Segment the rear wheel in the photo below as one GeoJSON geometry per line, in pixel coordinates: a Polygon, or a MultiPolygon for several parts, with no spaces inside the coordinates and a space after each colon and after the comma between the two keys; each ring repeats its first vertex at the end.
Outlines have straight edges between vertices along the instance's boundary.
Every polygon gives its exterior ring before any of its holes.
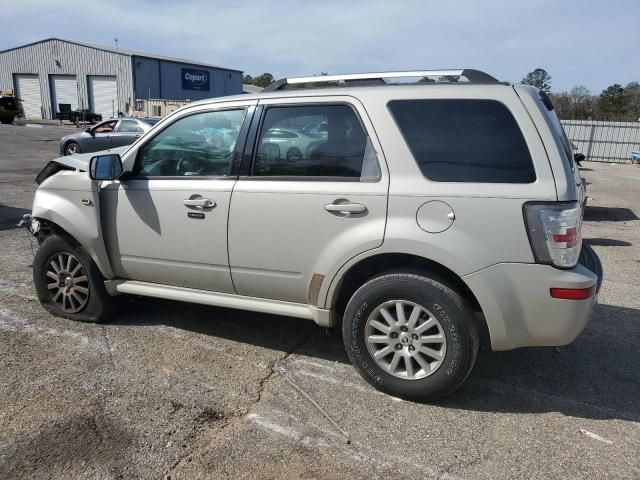
{"type": "Polygon", "coordinates": [[[12,124],[14,120],[14,117],[6,117],[1,119],[0,118],[0,122],[3,124],[12,124]]]}
{"type": "Polygon", "coordinates": [[[33,265],[33,272],[36,291],[39,299],[44,308],[54,315],[69,319],[90,322],[99,322],[105,319],[108,314],[113,303],[104,286],[104,279],[92,259],[82,247],[74,244],[65,238],[55,235],[50,235],[40,246],[36,254],[33,265]]]}
{"type": "Polygon", "coordinates": [[[298,161],[302,160],[302,154],[299,148],[295,147],[292,147],[287,150],[286,155],[286,160],[289,161],[298,161]]]}
{"type": "Polygon", "coordinates": [[[474,314],[464,298],[438,279],[406,273],[380,275],[366,283],[353,296],[346,307],[343,324],[343,337],[346,350],[352,362],[364,378],[376,388],[389,394],[410,399],[435,400],[451,393],[461,385],[471,371],[476,359],[479,348],[479,333],[474,314]]]}
{"type": "Polygon", "coordinates": [[[70,155],[77,154],[81,152],[79,144],[75,142],[69,142],[65,147],[65,155],[70,155]]]}

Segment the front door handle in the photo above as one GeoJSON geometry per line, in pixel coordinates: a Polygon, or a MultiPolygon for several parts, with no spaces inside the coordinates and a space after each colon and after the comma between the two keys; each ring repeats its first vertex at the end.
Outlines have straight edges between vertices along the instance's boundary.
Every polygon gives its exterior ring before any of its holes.
{"type": "Polygon", "coordinates": [[[186,206],[202,208],[212,208],[216,206],[216,204],[214,200],[207,198],[197,198],[193,199],[184,199],[183,204],[186,206]]]}
{"type": "Polygon", "coordinates": [[[343,215],[348,216],[352,214],[361,214],[367,212],[366,206],[361,204],[355,203],[337,203],[333,202],[335,203],[328,204],[324,206],[325,210],[334,213],[339,213],[343,215]]]}

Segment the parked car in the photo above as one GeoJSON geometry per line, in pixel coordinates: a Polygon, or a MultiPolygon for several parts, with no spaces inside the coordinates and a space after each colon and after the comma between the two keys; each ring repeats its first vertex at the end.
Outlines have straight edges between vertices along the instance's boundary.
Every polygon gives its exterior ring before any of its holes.
{"type": "Polygon", "coordinates": [[[21,108],[20,101],[13,95],[13,91],[9,90],[11,91],[0,92],[0,122],[4,124],[9,124],[13,123],[14,119],[21,114],[21,108]]]}
{"type": "Polygon", "coordinates": [[[322,327],[340,326],[347,354],[362,376],[377,389],[403,398],[432,400],[446,396],[460,386],[472,370],[480,347],[497,350],[572,343],[588,322],[602,281],[602,268],[595,252],[581,239],[585,190],[568,141],[547,96],[532,86],[511,86],[475,69],[434,73],[435,77],[469,79],[454,85],[428,83],[386,86],[383,79],[391,76],[423,78],[425,72],[405,72],[320,78],[343,84],[332,89],[283,89],[306,79],[279,80],[259,94],[195,102],[165,119],[133,145],[95,154],[61,157],[49,163],[37,177],[38,186],[28,227],[40,244],[32,266],[36,291],[42,306],[56,316],[95,323],[112,318],[116,295],[132,294],[248,310],[312,320],[322,327]],[[303,123],[327,122],[327,136],[301,160],[288,162],[260,154],[261,146],[272,143],[269,131],[303,123]],[[213,142],[203,125],[223,125],[235,134],[235,141],[213,142]],[[352,81],[372,86],[350,86],[352,81]]]}
{"type": "Polygon", "coordinates": [[[58,104],[58,110],[55,115],[56,119],[61,120],[67,120],[72,123],[81,122],[96,123],[102,121],[102,115],[94,113],[86,109],[72,110],[70,104],[58,104]]]}
{"type": "Polygon", "coordinates": [[[302,132],[309,136],[319,138],[323,138],[327,136],[327,122],[317,122],[319,123],[307,124],[302,130],[302,132]]]}
{"type": "Polygon", "coordinates": [[[259,154],[264,158],[268,157],[271,161],[297,161],[309,156],[312,147],[318,144],[317,138],[309,136],[302,132],[299,132],[289,129],[277,127],[273,127],[266,130],[262,138],[260,146],[259,154]]]}
{"type": "Polygon", "coordinates": [[[81,153],[93,152],[131,144],[143,134],[151,129],[159,120],[146,118],[124,118],[105,121],[83,131],[64,136],[60,141],[60,155],[71,155],[81,153]]]}

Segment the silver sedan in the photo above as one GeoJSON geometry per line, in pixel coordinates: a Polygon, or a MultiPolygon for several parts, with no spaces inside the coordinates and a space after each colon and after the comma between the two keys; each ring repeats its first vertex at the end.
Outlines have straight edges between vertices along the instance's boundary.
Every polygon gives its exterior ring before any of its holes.
{"type": "Polygon", "coordinates": [[[77,132],[63,137],[60,141],[60,155],[71,155],[79,153],[86,153],[98,151],[129,145],[142,135],[151,129],[159,120],[147,118],[124,118],[122,119],[113,119],[102,122],[82,132],[77,132]]]}

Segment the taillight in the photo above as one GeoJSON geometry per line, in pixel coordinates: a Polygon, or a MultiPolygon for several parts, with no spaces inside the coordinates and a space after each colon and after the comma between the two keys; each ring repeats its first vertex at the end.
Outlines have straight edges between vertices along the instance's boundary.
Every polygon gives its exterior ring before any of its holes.
{"type": "Polygon", "coordinates": [[[580,253],[582,241],[581,237],[582,207],[576,202],[529,202],[524,205],[525,219],[533,252],[537,262],[550,264],[562,268],[572,268],[577,264],[580,253]]]}

